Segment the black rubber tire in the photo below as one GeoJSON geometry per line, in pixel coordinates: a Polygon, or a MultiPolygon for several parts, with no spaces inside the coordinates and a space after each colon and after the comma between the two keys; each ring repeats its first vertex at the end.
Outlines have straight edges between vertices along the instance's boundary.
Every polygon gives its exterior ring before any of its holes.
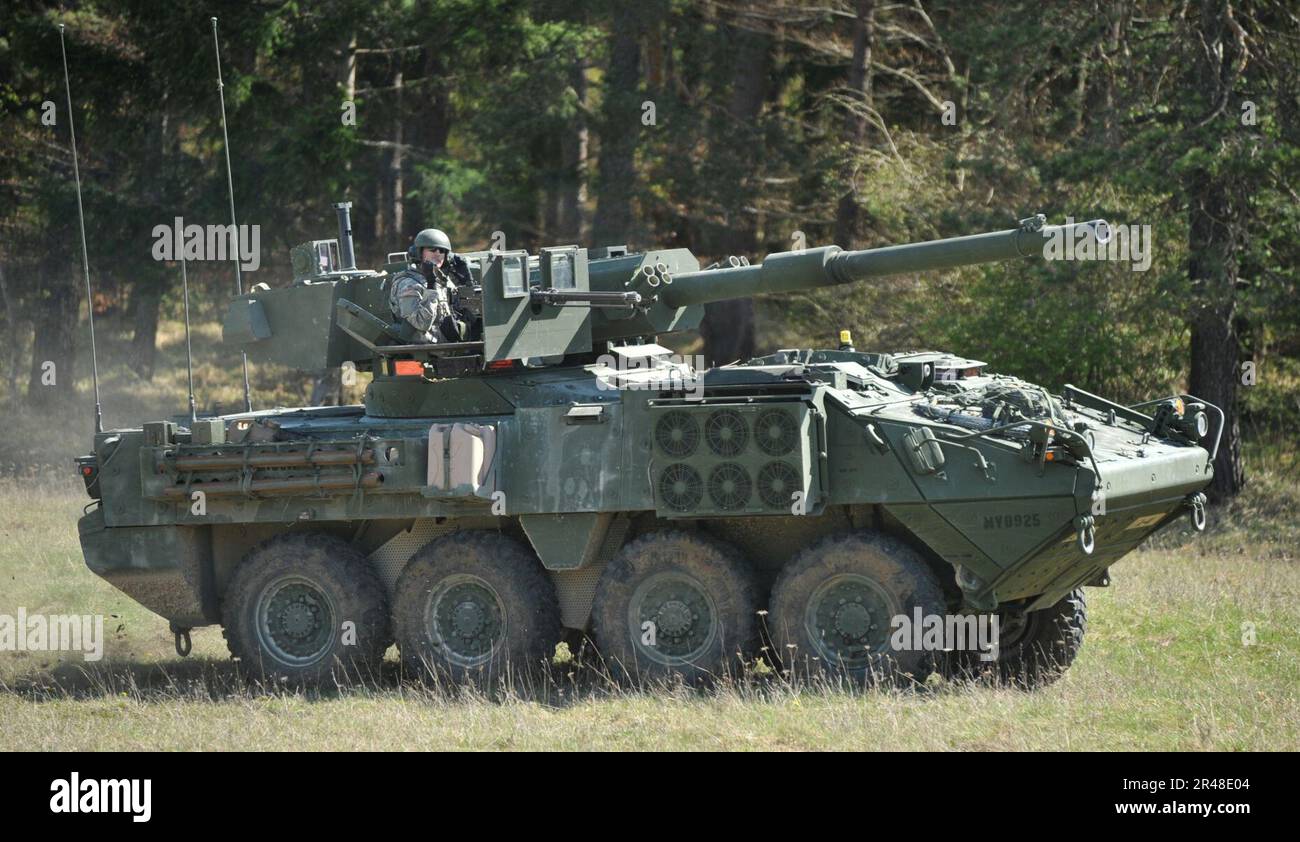
{"type": "Polygon", "coordinates": [[[634,680],[658,680],[678,676],[692,683],[727,674],[757,650],[759,591],[753,569],[739,551],[724,542],[705,536],[679,531],[660,531],[643,535],[624,545],[604,570],[598,582],[592,608],[592,630],[597,649],[615,678],[634,680]],[[638,588],[652,578],[665,574],[687,577],[711,599],[716,614],[712,632],[689,661],[651,653],[642,642],[642,635],[634,636],[629,616],[638,588]]]}
{"type": "MultiPolygon", "coordinates": [[[[1010,643],[1000,643],[997,661],[982,661],[969,652],[957,661],[961,672],[959,677],[993,677],[1003,685],[1029,690],[1042,688],[1058,680],[1072,664],[1082,647],[1087,625],[1086,599],[1082,587],[1068,594],[1052,606],[1025,615],[1025,626],[1010,643]]],[[[1008,626],[1005,617],[1000,622],[1000,637],[1006,641],[1008,626]]]]}
{"type": "Polygon", "coordinates": [[[230,652],[258,677],[301,687],[377,679],[385,651],[392,644],[387,597],[381,583],[365,556],[338,537],[317,533],[294,533],[273,537],[250,550],[237,569],[222,600],[223,632],[230,652]],[[260,601],[268,588],[287,576],[301,577],[323,594],[331,605],[334,629],[327,647],[318,658],[308,663],[287,662],[265,644],[264,632],[259,632],[260,601]],[[346,622],[355,624],[352,630],[343,629],[346,622]]]}
{"type": "Polygon", "coordinates": [[[802,551],[782,569],[772,589],[767,626],[774,652],[788,672],[803,677],[848,677],[863,683],[896,679],[908,675],[919,681],[934,667],[934,653],[909,649],[882,649],[862,656],[860,663],[829,657],[823,644],[815,640],[808,619],[809,604],[821,587],[833,577],[846,574],[860,576],[873,582],[888,599],[889,618],[873,618],[889,623],[897,613],[910,617],[918,606],[925,615],[944,615],[946,608],[942,588],[927,564],[912,548],[892,537],[869,531],[835,534],[802,551]]]}
{"type": "Polygon", "coordinates": [[[446,678],[456,683],[473,683],[486,687],[503,677],[523,677],[549,662],[561,637],[560,609],[554,584],[535,554],[519,542],[498,532],[468,530],[455,532],[433,540],[414,555],[397,581],[392,619],[405,671],[412,676],[446,678]],[[491,590],[496,597],[504,631],[480,664],[457,662],[454,651],[435,637],[433,623],[426,619],[436,591],[451,576],[491,590]]]}

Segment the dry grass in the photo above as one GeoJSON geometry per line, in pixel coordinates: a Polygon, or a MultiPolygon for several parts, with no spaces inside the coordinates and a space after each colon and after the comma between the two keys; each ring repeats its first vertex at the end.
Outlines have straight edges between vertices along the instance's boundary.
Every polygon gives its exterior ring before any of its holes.
{"type": "Polygon", "coordinates": [[[1090,591],[1091,629],[1081,657],[1060,683],[1037,693],[940,683],[907,691],[792,686],[776,678],[740,680],[702,691],[676,687],[622,690],[583,666],[563,665],[528,687],[485,696],[470,691],[424,687],[398,681],[396,664],[372,686],[318,694],[292,693],[247,682],[228,658],[218,629],[198,630],[192,659],[178,660],[165,624],[83,569],[73,524],[85,499],[73,482],[0,481],[0,612],[97,613],[108,614],[106,659],[98,664],[29,653],[0,653],[0,750],[255,749],[994,749],[1137,749],[1294,750],[1300,747],[1300,574],[1295,553],[1300,490],[1279,457],[1255,452],[1253,489],[1206,535],[1193,540],[1178,526],[1119,566],[1113,588],[1090,591]],[[1255,644],[1243,644],[1243,623],[1254,624],[1255,644]]]}

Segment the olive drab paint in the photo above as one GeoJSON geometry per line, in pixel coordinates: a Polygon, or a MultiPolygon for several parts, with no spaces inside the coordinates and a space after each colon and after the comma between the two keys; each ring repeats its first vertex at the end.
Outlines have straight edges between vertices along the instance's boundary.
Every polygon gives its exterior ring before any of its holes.
{"type": "MultiPolygon", "coordinates": [[[[1218,408],[1185,394],[1125,407],[1070,385],[1055,393],[947,352],[861,353],[847,340],[836,350],[793,349],[705,371],[656,343],[657,336],[697,328],[707,302],[853,284],[878,277],[1005,260],[1044,259],[1044,242],[1053,237],[1106,239],[1102,220],[1054,227],[1037,215],[1008,230],[858,251],[813,247],[705,267],[686,249],[583,248],[576,245],[464,253],[472,278],[461,299],[482,322],[481,340],[450,342],[411,337],[389,306],[394,282],[411,268],[403,259],[376,271],[348,266],[351,243],[317,239],[296,249],[294,281],[255,288],[230,302],[224,340],[252,359],[312,371],[341,366],[371,376],[362,405],[243,412],[191,424],[184,417],[99,433],[80,465],[95,506],[79,522],[85,561],[96,572],[180,629],[228,621],[227,588],[252,548],[283,534],[320,533],[367,561],[394,606],[402,603],[403,572],[429,543],[475,531],[523,546],[556,589],[556,625],[587,629],[593,610],[593,588],[620,550],[661,530],[688,531],[725,546],[770,584],[799,552],[834,534],[887,535],[928,559],[951,612],[1025,612],[1055,606],[1082,586],[1108,584],[1110,566],[1183,512],[1200,518],[1223,417],[1218,408]]],[[[496,587],[464,585],[445,616],[466,642],[481,634],[509,634],[512,604],[496,587]]],[[[654,588],[639,593],[651,646],[686,646],[686,628],[713,599],[656,598],[654,588]]],[[[305,614],[287,598],[272,603],[286,629],[305,614]]],[[[849,625],[876,628],[860,607],[849,625]]]]}

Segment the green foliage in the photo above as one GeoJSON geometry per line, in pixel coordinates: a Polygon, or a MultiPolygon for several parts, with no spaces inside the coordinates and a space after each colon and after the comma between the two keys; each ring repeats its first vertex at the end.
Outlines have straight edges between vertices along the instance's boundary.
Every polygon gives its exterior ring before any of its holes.
{"type": "Polygon", "coordinates": [[[1086,266],[1065,276],[1035,269],[981,271],[969,283],[940,285],[928,302],[919,302],[917,316],[936,344],[989,362],[994,369],[1058,388],[1068,382],[1121,399],[1135,400],[1180,389],[1187,342],[1180,317],[1161,308],[1158,295],[1148,288],[1148,278],[1123,266],[1108,266],[1103,270],[1086,266]],[[942,308],[933,307],[936,298],[944,303],[942,308]]]}
{"type": "MultiPolygon", "coordinates": [[[[488,221],[493,208],[482,201],[484,188],[490,181],[490,176],[478,166],[449,157],[442,157],[419,167],[420,185],[412,194],[421,204],[426,219],[448,231],[484,232],[492,230],[488,221]]],[[[481,233],[472,243],[457,240],[454,247],[465,250],[482,243],[487,237],[481,233]]]]}
{"type": "MultiPolygon", "coordinates": [[[[1153,227],[1152,268],[1001,266],[759,302],[759,349],[832,342],[839,327],[851,327],[862,347],[946,347],[1053,385],[1068,381],[1129,397],[1180,386],[1188,374],[1189,316],[1208,293],[1188,278],[1202,245],[1189,237],[1189,184],[1201,176],[1231,185],[1248,233],[1236,246],[1238,331],[1246,353],[1283,372],[1300,359],[1300,201],[1300,108],[1296,28],[1283,3],[1259,0],[1240,6],[1238,16],[1254,39],[1221,109],[1197,78],[1198,29],[1217,14],[1217,4],[1098,2],[1084,15],[1069,1],[878,4],[868,97],[849,90],[854,4],[718,4],[699,0],[581,5],[555,0],[332,0],[310,4],[226,4],[219,11],[238,219],[263,227],[264,268],[245,281],[282,283],[290,244],[334,232],[330,201],[351,198],[362,264],[375,265],[419,229],[437,224],[464,248],[484,246],[499,229],[513,248],[617,235],[635,247],[687,245],[707,262],[735,253],[750,257],[833,238],[842,197],[851,195],[860,215],[846,248],[860,248],[1005,227],[1035,211],[1153,227]],[[627,171],[617,185],[601,182],[602,166],[631,148],[627,171]],[[604,203],[627,206],[626,227],[609,234],[604,203]],[[852,108],[868,116],[860,142],[848,134],[852,108]],[[610,73],[615,59],[635,53],[635,73],[610,73]],[[940,121],[940,101],[956,103],[957,125],[940,121]],[[655,104],[655,125],[639,121],[644,100],[655,104]],[[344,99],[355,106],[356,125],[340,120],[344,99]],[[1253,125],[1241,120],[1247,98],[1258,111],[1253,125]]],[[[21,394],[35,336],[84,307],[76,262],[75,208],[55,22],[66,22],[95,290],[100,311],[117,314],[123,341],[178,307],[178,272],[149,257],[152,227],[174,218],[224,224],[229,214],[208,5],[185,0],[163,15],[147,0],[93,0],[68,11],[49,0],[28,0],[0,23],[0,168],[0,260],[4,266],[4,388],[21,394]],[[40,125],[41,104],[50,98],[59,104],[57,127],[40,125]]],[[[195,266],[195,300],[218,303],[233,283],[229,266],[195,266]]],[[[1289,406],[1284,393],[1260,389],[1243,397],[1251,417],[1272,418],[1289,406]]]]}

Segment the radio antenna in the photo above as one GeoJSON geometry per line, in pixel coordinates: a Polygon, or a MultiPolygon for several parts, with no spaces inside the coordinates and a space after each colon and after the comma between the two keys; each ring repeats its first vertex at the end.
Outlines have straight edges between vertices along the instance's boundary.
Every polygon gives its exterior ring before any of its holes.
{"type": "Polygon", "coordinates": [[[64,34],[65,24],[59,24],[60,41],[69,119],[74,166],[79,221],[83,258],[83,265],[92,356],[92,376],[95,404],[95,433],[103,432],[101,405],[97,367],[97,352],[94,325],[93,302],[91,289],[87,247],[76,141],[64,34]]]}
{"type": "Polygon", "coordinates": [[[192,361],[189,297],[187,271],[187,261],[182,249],[181,262],[183,288],[186,351],[187,363],[188,393],[189,416],[192,429],[197,420],[192,361]]]}
{"type": "MultiPolygon", "coordinates": [[[[218,88],[220,100],[222,125],[230,205],[232,225],[232,237],[238,242],[238,228],[236,220],[231,161],[224,97],[224,85],[222,77],[218,30],[218,20],[215,16],[211,18],[218,77],[218,88]]],[[[251,413],[252,409],[246,351],[241,351],[245,410],[251,413]]],[[[234,257],[237,287],[237,294],[243,296],[242,276],[239,251],[236,246],[234,257]]]]}

